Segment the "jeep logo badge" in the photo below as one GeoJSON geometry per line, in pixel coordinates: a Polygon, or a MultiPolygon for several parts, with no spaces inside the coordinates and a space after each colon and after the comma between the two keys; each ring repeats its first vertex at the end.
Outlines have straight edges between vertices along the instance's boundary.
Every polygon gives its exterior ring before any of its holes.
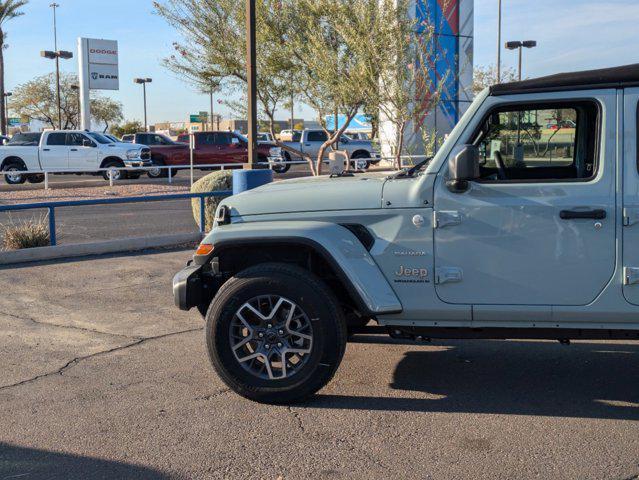
{"type": "Polygon", "coordinates": [[[428,283],[429,281],[427,268],[413,268],[400,265],[399,270],[395,272],[395,283],[428,283]]]}

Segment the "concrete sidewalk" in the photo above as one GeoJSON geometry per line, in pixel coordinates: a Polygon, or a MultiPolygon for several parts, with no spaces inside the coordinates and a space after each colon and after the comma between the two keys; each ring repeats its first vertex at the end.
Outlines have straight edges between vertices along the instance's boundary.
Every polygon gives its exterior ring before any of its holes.
{"type": "Polygon", "coordinates": [[[213,373],[206,355],[202,320],[196,312],[179,312],[172,304],[170,278],[190,258],[191,251],[172,251],[34,265],[0,270],[0,464],[0,479],[185,478],[276,478],[529,479],[630,479],[639,475],[639,345],[621,342],[577,342],[568,348],[552,342],[447,341],[427,346],[364,343],[350,344],[335,380],[309,403],[287,407],[265,406],[246,401],[230,392],[213,373]]]}

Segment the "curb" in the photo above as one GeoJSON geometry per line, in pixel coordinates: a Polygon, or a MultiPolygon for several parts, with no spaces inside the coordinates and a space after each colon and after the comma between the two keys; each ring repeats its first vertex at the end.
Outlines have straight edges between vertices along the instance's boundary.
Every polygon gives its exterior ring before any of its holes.
{"type": "Polygon", "coordinates": [[[46,260],[81,257],[85,256],[127,252],[144,250],[152,248],[170,247],[188,243],[201,241],[202,237],[200,233],[190,233],[151,237],[143,237],[84,244],[65,245],[50,247],[41,247],[14,251],[0,252],[0,265],[8,265],[41,261],[46,260]]]}

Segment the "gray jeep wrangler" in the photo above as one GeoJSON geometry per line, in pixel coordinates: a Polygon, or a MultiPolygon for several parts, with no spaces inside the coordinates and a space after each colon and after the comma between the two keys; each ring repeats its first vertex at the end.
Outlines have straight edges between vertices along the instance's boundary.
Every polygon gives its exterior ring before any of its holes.
{"type": "Polygon", "coordinates": [[[382,333],[405,339],[454,338],[521,338],[552,339],[567,343],[572,339],[637,339],[639,335],[639,185],[637,127],[639,92],[639,64],[617,68],[558,75],[491,87],[480,94],[432,160],[395,174],[369,173],[352,177],[299,179],[271,184],[227,199],[220,205],[215,226],[202,243],[190,264],[175,276],[173,290],[178,307],[186,310],[196,307],[206,318],[207,347],[213,366],[225,383],[242,396],[262,402],[285,403],[299,400],[321,389],[333,376],[343,356],[349,335],[382,333]]]}

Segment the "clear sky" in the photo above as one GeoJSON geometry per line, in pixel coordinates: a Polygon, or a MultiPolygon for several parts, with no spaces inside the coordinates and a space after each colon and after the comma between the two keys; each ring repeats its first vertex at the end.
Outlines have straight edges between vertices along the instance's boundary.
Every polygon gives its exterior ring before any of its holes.
{"type": "MultiPolygon", "coordinates": [[[[176,32],[162,19],[153,13],[152,0],[56,0],[61,6],[58,10],[59,48],[76,52],[77,37],[118,39],[120,54],[120,92],[103,92],[122,102],[126,119],[143,119],[141,86],[133,84],[132,79],[137,76],[152,77],[154,82],[148,88],[149,123],[164,121],[185,121],[188,114],[208,109],[208,98],[196,92],[161,66],[161,59],[171,54],[176,32]]],[[[539,47],[525,52],[524,75],[529,77],[564,71],[611,66],[639,62],[639,0],[503,0],[503,40],[537,40],[539,47]]],[[[6,84],[9,90],[33,77],[53,71],[54,62],[39,57],[40,50],[53,49],[51,0],[31,0],[25,11],[26,15],[7,24],[9,49],[5,52],[6,84]]],[[[496,56],[497,0],[475,0],[475,64],[480,65],[494,64],[496,56]]],[[[507,66],[516,66],[516,52],[502,51],[502,61],[507,66]]],[[[77,72],[77,58],[62,62],[63,71],[77,72]]],[[[313,113],[306,109],[303,116],[310,119],[313,113]]],[[[221,113],[229,115],[222,107],[221,113]]]]}

